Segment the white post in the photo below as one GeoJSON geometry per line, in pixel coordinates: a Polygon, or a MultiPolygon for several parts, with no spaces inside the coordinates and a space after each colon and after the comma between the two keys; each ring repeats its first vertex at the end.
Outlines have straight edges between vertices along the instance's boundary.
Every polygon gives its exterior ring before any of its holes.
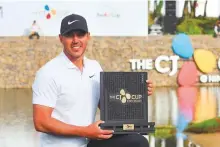
{"type": "Polygon", "coordinates": [[[161,125],[168,125],[169,123],[169,102],[170,104],[168,90],[166,89],[161,89],[156,93],[155,94],[156,106],[156,110],[155,123],[161,125]]]}
{"type": "Polygon", "coordinates": [[[178,115],[178,98],[175,91],[173,90],[170,91],[170,95],[171,109],[171,117],[172,125],[176,126],[177,125],[178,115]]]}
{"type": "Polygon", "coordinates": [[[198,108],[195,108],[199,110],[195,111],[196,114],[195,115],[196,117],[194,121],[197,122],[203,121],[205,116],[207,115],[203,113],[205,112],[204,110],[206,107],[205,106],[207,103],[208,98],[207,100],[208,92],[207,87],[201,87],[200,90],[200,96],[198,100],[197,106],[196,107],[198,108]],[[201,109],[202,108],[204,109],[201,109]]]}
{"type": "Polygon", "coordinates": [[[156,115],[152,112],[154,112],[153,109],[157,106],[154,105],[153,100],[155,98],[153,95],[149,97],[148,100],[148,121],[150,122],[155,121],[153,119],[155,116],[156,115]]]}
{"type": "Polygon", "coordinates": [[[177,146],[175,147],[184,147],[184,141],[182,137],[178,137],[180,138],[177,138],[177,146]]]}
{"type": "Polygon", "coordinates": [[[163,139],[161,141],[161,147],[166,147],[166,141],[167,140],[163,139]]]}
{"type": "Polygon", "coordinates": [[[150,138],[149,146],[151,147],[155,147],[155,136],[151,135],[150,138]]]}
{"type": "Polygon", "coordinates": [[[219,93],[219,96],[217,98],[217,104],[218,114],[217,114],[219,118],[220,116],[220,96],[219,98],[220,94],[219,93]]]}
{"type": "Polygon", "coordinates": [[[215,88],[215,92],[217,104],[217,115],[219,118],[220,114],[220,93],[219,88],[215,88]]]}

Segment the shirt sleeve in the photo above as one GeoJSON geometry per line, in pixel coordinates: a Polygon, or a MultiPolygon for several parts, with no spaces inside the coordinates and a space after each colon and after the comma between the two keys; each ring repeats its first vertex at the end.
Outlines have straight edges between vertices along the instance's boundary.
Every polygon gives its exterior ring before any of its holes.
{"type": "Polygon", "coordinates": [[[33,94],[33,98],[32,102],[33,104],[37,104],[46,106],[51,107],[55,107],[58,95],[57,86],[53,78],[49,75],[48,75],[41,73],[37,73],[33,84],[32,87],[33,94]]]}
{"type": "Polygon", "coordinates": [[[215,33],[217,34],[218,32],[218,27],[216,25],[214,28],[215,33]]]}
{"type": "Polygon", "coordinates": [[[98,92],[97,96],[98,95],[97,97],[98,101],[97,103],[99,108],[100,106],[100,90],[99,92],[100,88],[100,72],[104,71],[103,70],[99,62],[96,61],[97,66],[97,70],[98,74],[97,80],[98,84],[97,82],[97,89],[99,89],[98,92]]]}
{"type": "Polygon", "coordinates": [[[97,62],[98,67],[97,65],[98,70],[97,68],[98,72],[102,72],[103,70],[100,64],[100,63],[97,62]]]}

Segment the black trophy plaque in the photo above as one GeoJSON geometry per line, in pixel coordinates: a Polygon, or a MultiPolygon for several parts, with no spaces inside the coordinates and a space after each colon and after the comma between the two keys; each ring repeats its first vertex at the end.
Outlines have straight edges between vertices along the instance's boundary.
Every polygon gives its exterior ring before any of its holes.
{"type": "Polygon", "coordinates": [[[137,133],[145,135],[149,133],[153,133],[155,130],[154,125],[156,124],[153,122],[148,122],[148,99],[146,83],[147,77],[147,72],[100,72],[100,112],[101,120],[106,122],[99,126],[103,129],[107,129],[114,130],[114,134],[128,134],[137,133]]]}

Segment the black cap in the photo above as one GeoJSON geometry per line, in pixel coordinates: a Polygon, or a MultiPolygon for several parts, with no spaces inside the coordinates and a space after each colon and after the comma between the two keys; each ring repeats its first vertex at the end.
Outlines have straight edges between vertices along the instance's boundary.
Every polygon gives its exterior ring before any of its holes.
{"type": "Polygon", "coordinates": [[[72,14],[70,15],[69,15],[63,18],[62,22],[61,23],[60,34],[63,35],[66,33],[67,33],[74,30],[81,30],[87,32],[88,32],[87,22],[85,18],[82,16],[76,14],[72,14]]]}

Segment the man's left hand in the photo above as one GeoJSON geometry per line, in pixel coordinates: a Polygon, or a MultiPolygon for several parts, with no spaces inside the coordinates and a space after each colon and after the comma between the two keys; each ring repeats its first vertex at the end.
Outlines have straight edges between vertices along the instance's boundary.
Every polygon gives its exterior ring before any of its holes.
{"type": "Polygon", "coordinates": [[[148,80],[146,81],[147,85],[148,93],[149,96],[152,95],[153,91],[153,85],[152,81],[148,80]]]}

